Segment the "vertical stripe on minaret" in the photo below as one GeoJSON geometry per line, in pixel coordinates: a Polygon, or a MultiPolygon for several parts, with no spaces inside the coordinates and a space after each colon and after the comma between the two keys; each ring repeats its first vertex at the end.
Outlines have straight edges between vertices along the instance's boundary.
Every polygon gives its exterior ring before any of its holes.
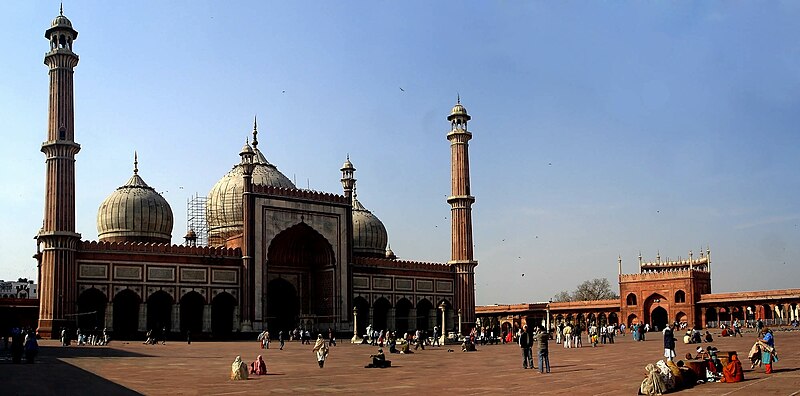
{"type": "Polygon", "coordinates": [[[36,238],[41,252],[38,256],[39,264],[40,301],[38,330],[42,337],[56,337],[62,327],[68,324],[75,310],[77,299],[76,274],[76,249],[81,236],[75,232],[75,156],[81,148],[74,140],[73,70],[80,58],[72,51],[72,45],[78,34],[62,12],[52,22],[44,35],[50,42],[50,51],[45,54],[44,62],[49,68],[50,81],[48,131],[47,139],[40,147],[46,158],[45,204],[43,226],[36,238]]]}
{"type": "Polygon", "coordinates": [[[474,268],[478,265],[473,256],[473,249],[471,207],[475,200],[470,191],[468,143],[473,136],[467,129],[467,122],[471,119],[466,110],[460,103],[460,97],[447,118],[451,123],[451,128],[447,135],[451,148],[451,182],[452,192],[447,201],[451,206],[451,259],[448,263],[453,268],[455,276],[454,299],[454,313],[460,317],[462,333],[467,334],[475,324],[475,295],[474,268]]]}

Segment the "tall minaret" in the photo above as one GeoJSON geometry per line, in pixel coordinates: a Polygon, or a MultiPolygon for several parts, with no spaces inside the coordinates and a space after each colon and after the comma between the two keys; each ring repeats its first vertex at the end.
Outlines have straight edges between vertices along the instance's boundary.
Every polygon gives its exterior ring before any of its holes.
{"type": "Polygon", "coordinates": [[[460,103],[460,96],[457,103],[452,109],[450,114],[447,118],[451,123],[451,129],[447,135],[451,145],[451,175],[452,195],[446,200],[451,206],[451,260],[447,263],[452,266],[455,273],[454,308],[459,315],[461,322],[460,327],[465,334],[469,332],[475,323],[475,294],[474,269],[478,263],[473,258],[473,247],[471,207],[475,200],[470,191],[468,141],[472,138],[472,134],[467,129],[467,122],[471,119],[466,110],[460,103]]]}
{"type": "Polygon", "coordinates": [[[73,41],[77,38],[78,32],[74,30],[70,21],[63,14],[63,8],[44,35],[50,42],[50,50],[45,54],[44,62],[49,68],[50,84],[48,130],[47,140],[42,144],[41,150],[46,156],[46,189],[43,226],[36,238],[42,253],[38,255],[39,263],[40,300],[39,315],[39,334],[44,337],[55,337],[75,309],[77,298],[75,253],[81,236],[75,232],[75,156],[81,148],[74,140],[73,68],[78,64],[79,58],[72,50],[73,41]]]}

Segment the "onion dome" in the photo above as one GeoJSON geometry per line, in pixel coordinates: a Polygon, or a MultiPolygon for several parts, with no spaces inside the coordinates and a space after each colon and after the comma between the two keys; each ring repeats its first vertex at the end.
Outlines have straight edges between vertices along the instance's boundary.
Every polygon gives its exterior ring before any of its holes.
{"type": "Polygon", "coordinates": [[[355,255],[362,256],[377,257],[381,258],[386,257],[386,251],[388,240],[387,232],[382,222],[373,214],[362,205],[356,198],[354,193],[352,208],[353,240],[353,251],[355,255]]]}
{"type": "MultiPolygon", "coordinates": [[[[243,213],[244,169],[241,163],[238,163],[214,185],[208,194],[206,205],[206,219],[208,224],[209,240],[209,245],[222,245],[227,238],[243,233],[243,213]]],[[[256,132],[254,129],[254,138],[252,146],[254,167],[252,174],[252,184],[295,189],[295,185],[272,164],[268,162],[257,146],[256,132]]],[[[247,150],[248,146],[241,148],[243,152],[247,150]]]]}
{"type": "Polygon", "coordinates": [[[117,242],[145,242],[170,243],[173,224],[173,213],[170,206],[165,198],[145,183],[143,179],[138,175],[138,156],[135,156],[134,175],[122,186],[118,188],[104,200],[98,211],[97,222],[98,237],[100,241],[117,242]]]}
{"type": "Polygon", "coordinates": [[[60,9],[60,13],[57,17],[53,19],[51,23],[51,27],[45,32],[45,37],[49,39],[51,33],[56,30],[63,31],[68,31],[72,33],[72,39],[77,38],[77,31],[75,31],[70,20],[65,16],[63,14],[63,4],[60,9]]]}
{"type": "Polygon", "coordinates": [[[451,109],[451,113],[447,118],[448,120],[452,120],[457,117],[465,118],[466,120],[470,120],[472,116],[469,116],[465,107],[460,104],[460,95],[457,100],[457,104],[451,109]]]}

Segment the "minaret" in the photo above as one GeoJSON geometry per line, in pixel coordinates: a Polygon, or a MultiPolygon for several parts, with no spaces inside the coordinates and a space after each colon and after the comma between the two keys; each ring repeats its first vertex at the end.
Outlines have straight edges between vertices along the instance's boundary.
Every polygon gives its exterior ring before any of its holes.
{"type": "Polygon", "coordinates": [[[447,135],[451,149],[451,178],[452,194],[446,200],[451,206],[451,259],[448,263],[453,269],[455,273],[454,302],[454,309],[460,313],[461,321],[460,327],[465,334],[469,333],[475,322],[475,305],[474,270],[478,263],[473,259],[473,247],[471,207],[475,200],[470,191],[468,141],[472,138],[472,134],[467,129],[467,122],[471,119],[466,110],[460,103],[460,96],[457,103],[452,109],[450,114],[447,118],[451,124],[451,128],[447,135]]]}
{"type": "Polygon", "coordinates": [[[355,186],[356,179],[354,177],[354,173],[356,170],[351,162],[347,154],[347,158],[343,165],[341,169],[342,175],[341,182],[343,186],[344,195],[352,204],[352,197],[355,186]]]}
{"type": "Polygon", "coordinates": [[[45,55],[44,62],[49,68],[50,83],[49,100],[48,135],[41,148],[46,157],[46,168],[45,201],[43,226],[36,238],[42,253],[38,257],[39,263],[40,301],[38,326],[41,337],[56,337],[68,318],[72,319],[77,299],[75,252],[81,237],[75,230],[75,156],[81,148],[74,140],[73,70],[80,58],[72,50],[73,41],[77,38],[78,32],[74,30],[70,21],[64,16],[62,11],[52,22],[50,28],[46,30],[45,36],[50,42],[50,50],[45,55]]]}
{"type": "MultiPolygon", "coordinates": [[[[252,194],[252,176],[255,165],[254,160],[255,152],[247,141],[240,152],[243,175],[243,244],[242,251],[243,253],[242,296],[240,304],[241,308],[241,332],[253,332],[252,321],[254,314],[254,284],[255,280],[254,261],[255,248],[254,241],[254,198],[252,194]]],[[[254,137],[257,135],[254,123],[254,137]]]]}

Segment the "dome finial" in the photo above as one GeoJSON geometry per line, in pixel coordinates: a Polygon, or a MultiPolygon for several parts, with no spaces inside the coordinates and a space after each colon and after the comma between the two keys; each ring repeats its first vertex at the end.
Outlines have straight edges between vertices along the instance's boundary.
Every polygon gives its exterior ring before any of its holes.
{"type": "Polygon", "coordinates": [[[134,156],[134,174],[138,174],[138,155],[137,151],[135,151],[134,156]]]}
{"type": "Polygon", "coordinates": [[[61,2],[60,5],[60,15],[63,16],[63,2],[61,2]]]}
{"type": "Polygon", "coordinates": [[[257,137],[257,115],[254,115],[253,137],[253,142],[252,147],[253,145],[253,149],[256,149],[258,144],[257,137]]]}
{"type": "Polygon", "coordinates": [[[460,104],[460,93],[457,92],[457,104],[460,104]]]}

